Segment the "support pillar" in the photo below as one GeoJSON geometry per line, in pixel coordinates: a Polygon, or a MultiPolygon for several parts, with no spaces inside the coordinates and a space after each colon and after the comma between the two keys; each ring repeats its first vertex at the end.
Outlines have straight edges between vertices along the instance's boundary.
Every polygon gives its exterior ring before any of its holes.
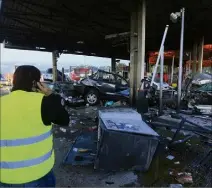
{"type": "Polygon", "coordinates": [[[204,44],[204,37],[202,37],[200,43],[199,42],[198,56],[198,72],[201,73],[202,73],[203,58],[203,54],[204,44]]]}
{"type": "Polygon", "coordinates": [[[131,21],[130,38],[130,101],[131,105],[135,105],[136,97],[136,92],[137,94],[136,88],[136,84],[137,80],[136,76],[137,74],[136,69],[137,71],[137,52],[138,48],[137,35],[138,31],[137,22],[138,15],[137,17],[137,11],[138,10],[134,9],[131,14],[131,21]]]}
{"type": "Polygon", "coordinates": [[[114,72],[115,74],[116,70],[116,58],[112,57],[114,58],[111,58],[111,72],[114,72]]]}
{"type": "Polygon", "coordinates": [[[52,61],[53,69],[52,74],[53,72],[53,82],[56,82],[57,80],[57,51],[53,51],[52,54],[52,61]]]}
{"type": "Polygon", "coordinates": [[[138,53],[137,78],[137,90],[139,90],[141,84],[141,80],[144,78],[145,68],[145,46],[146,28],[146,0],[140,0],[138,6],[138,24],[138,53]]]}
{"type": "Polygon", "coordinates": [[[193,58],[192,69],[192,73],[196,73],[196,69],[197,59],[197,43],[195,42],[193,46],[193,58]]]}
{"type": "Polygon", "coordinates": [[[163,71],[164,67],[164,45],[162,48],[162,52],[160,62],[160,96],[159,94],[160,99],[159,110],[160,114],[162,114],[163,106],[163,99],[162,101],[163,95],[163,73],[164,69],[163,71]]]}
{"type": "Polygon", "coordinates": [[[191,74],[192,70],[191,72],[191,67],[192,57],[191,53],[192,54],[190,51],[189,55],[189,59],[190,63],[189,64],[189,69],[188,67],[189,71],[188,69],[188,74],[191,74]]]}
{"type": "Polygon", "coordinates": [[[64,72],[64,68],[62,68],[62,82],[66,81],[64,79],[64,74],[65,76],[64,72]]]}
{"type": "Polygon", "coordinates": [[[172,85],[173,81],[174,69],[175,56],[173,56],[172,61],[171,74],[171,81],[170,81],[172,85]]]}

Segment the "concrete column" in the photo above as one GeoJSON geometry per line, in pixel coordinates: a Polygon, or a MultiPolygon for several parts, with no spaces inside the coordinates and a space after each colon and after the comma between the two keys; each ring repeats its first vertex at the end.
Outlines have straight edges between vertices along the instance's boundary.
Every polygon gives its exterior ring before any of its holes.
{"type": "Polygon", "coordinates": [[[198,72],[201,73],[202,73],[202,68],[203,60],[203,56],[204,42],[204,37],[202,37],[200,43],[199,42],[198,56],[198,72]]]}
{"type": "Polygon", "coordinates": [[[138,57],[137,74],[137,90],[139,89],[141,82],[141,81],[144,77],[145,67],[145,46],[146,28],[146,0],[140,0],[138,4],[138,39],[138,57]]]}
{"type": "Polygon", "coordinates": [[[172,61],[171,74],[171,81],[170,81],[172,85],[173,81],[174,69],[175,56],[173,56],[172,61]]]}
{"type": "Polygon", "coordinates": [[[131,14],[131,21],[130,38],[130,101],[131,105],[135,105],[136,97],[136,93],[137,93],[136,89],[136,85],[137,79],[136,80],[137,71],[136,73],[137,67],[137,51],[138,46],[137,37],[138,29],[137,18],[138,18],[137,14],[137,10],[135,9],[134,9],[131,14]]]}
{"type": "Polygon", "coordinates": [[[196,69],[197,59],[197,43],[195,42],[193,46],[193,60],[192,69],[192,73],[196,73],[196,69]]]}
{"type": "Polygon", "coordinates": [[[56,82],[57,80],[57,53],[58,52],[54,51],[52,53],[52,58],[53,72],[53,82],[56,82]]]}
{"type": "Polygon", "coordinates": [[[62,68],[62,82],[66,81],[64,79],[64,68],[62,68]]]}
{"type": "Polygon", "coordinates": [[[111,72],[116,72],[116,58],[112,57],[114,58],[111,58],[111,72]]]}

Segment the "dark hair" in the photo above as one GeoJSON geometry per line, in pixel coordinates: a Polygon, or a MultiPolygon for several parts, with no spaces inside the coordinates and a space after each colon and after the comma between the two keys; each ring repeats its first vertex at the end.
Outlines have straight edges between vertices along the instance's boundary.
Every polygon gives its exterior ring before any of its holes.
{"type": "Polygon", "coordinates": [[[41,74],[39,69],[33,66],[27,65],[21,65],[23,66],[18,66],[13,76],[13,86],[12,91],[18,90],[22,90],[30,92],[31,90],[32,92],[33,82],[33,81],[38,82],[40,81],[41,74]]]}

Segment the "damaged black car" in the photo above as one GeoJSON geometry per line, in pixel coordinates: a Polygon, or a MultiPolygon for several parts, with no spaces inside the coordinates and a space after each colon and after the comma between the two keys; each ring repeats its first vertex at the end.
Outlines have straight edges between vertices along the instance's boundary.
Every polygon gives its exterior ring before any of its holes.
{"type": "Polygon", "coordinates": [[[83,85],[84,87],[84,94],[83,92],[84,98],[86,103],[90,105],[94,105],[98,104],[100,100],[122,101],[128,101],[129,97],[129,86],[128,81],[121,76],[113,73],[107,72],[102,70],[98,70],[97,72],[90,76],[81,80],[79,84],[83,85]]]}
{"type": "Polygon", "coordinates": [[[183,86],[182,98],[182,102],[185,108],[193,109],[196,108],[200,110],[207,111],[211,111],[212,105],[212,74],[206,73],[200,73],[193,75],[189,75],[185,80],[183,86]]]}

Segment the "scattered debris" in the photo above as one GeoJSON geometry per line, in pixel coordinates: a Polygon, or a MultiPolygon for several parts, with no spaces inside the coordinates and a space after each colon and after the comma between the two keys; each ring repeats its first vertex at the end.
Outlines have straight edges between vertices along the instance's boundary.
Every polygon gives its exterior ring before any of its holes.
{"type": "Polygon", "coordinates": [[[105,107],[111,106],[115,103],[112,101],[108,101],[105,103],[105,107]]]}
{"type": "Polygon", "coordinates": [[[186,142],[186,145],[190,146],[192,145],[188,142],[186,142]]]}
{"type": "Polygon", "coordinates": [[[76,120],[71,120],[72,125],[73,124],[76,124],[76,120]]]}
{"type": "Polygon", "coordinates": [[[106,184],[110,185],[114,184],[114,182],[105,181],[106,184]]]}
{"type": "Polygon", "coordinates": [[[90,131],[97,130],[98,127],[96,126],[91,126],[93,127],[89,127],[88,130],[90,131]]]}
{"type": "Polygon", "coordinates": [[[179,183],[184,184],[189,184],[193,183],[193,179],[191,173],[188,173],[184,172],[182,173],[178,173],[178,177],[176,177],[176,179],[179,183]]]}
{"type": "Polygon", "coordinates": [[[173,160],[175,157],[171,155],[168,155],[166,158],[170,160],[173,160]]]}
{"type": "Polygon", "coordinates": [[[191,175],[191,173],[183,172],[178,172],[175,170],[174,170],[169,173],[169,174],[175,177],[176,180],[181,184],[189,184],[193,183],[192,173],[191,175]]]}
{"type": "Polygon", "coordinates": [[[170,137],[165,138],[170,141],[173,139],[170,137]]]}
{"type": "Polygon", "coordinates": [[[79,130],[77,129],[73,130],[71,130],[71,132],[72,134],[77,132],[79,130]]]}
{"type": "Polygon", "coordinates": [[[170,184],[170,188],[182,188],[183,187],[182,184],[170,184]]]}
{"type": "Polygon", "coordinates": [[[114,187],[127,186],[125,185],[135,184],[137,181],[137,177],[138,179],[137,175],[136,175],[132,172],[130,171],[126,171],[128,172],[118,172],[112,175],[107,176],[106,178],[101,181],[105,181],[103,182],[108,185],[112,185],[114,187]]]}
{"type": "Polygon", "coordinates": [[[178,161],[173,163],[176,165],[180,164],[180,162],[178,161]]]}
{"type": "Polygon", "coordinates": [[[65,133],[67,132],[67,130],[61,127],[60,126],[60,130],[65,133]]]}
{"type": "Polygon", "coordinates": [[[165,150],[168,151],[169,150],[168,146],[165,146],[165,150]]]}
{"type": "Polygon", "coordinates": [[[123,105],[121,101],[120,101],[113,103],[112,107],[113,106],[114,107],[123,105]]]}

